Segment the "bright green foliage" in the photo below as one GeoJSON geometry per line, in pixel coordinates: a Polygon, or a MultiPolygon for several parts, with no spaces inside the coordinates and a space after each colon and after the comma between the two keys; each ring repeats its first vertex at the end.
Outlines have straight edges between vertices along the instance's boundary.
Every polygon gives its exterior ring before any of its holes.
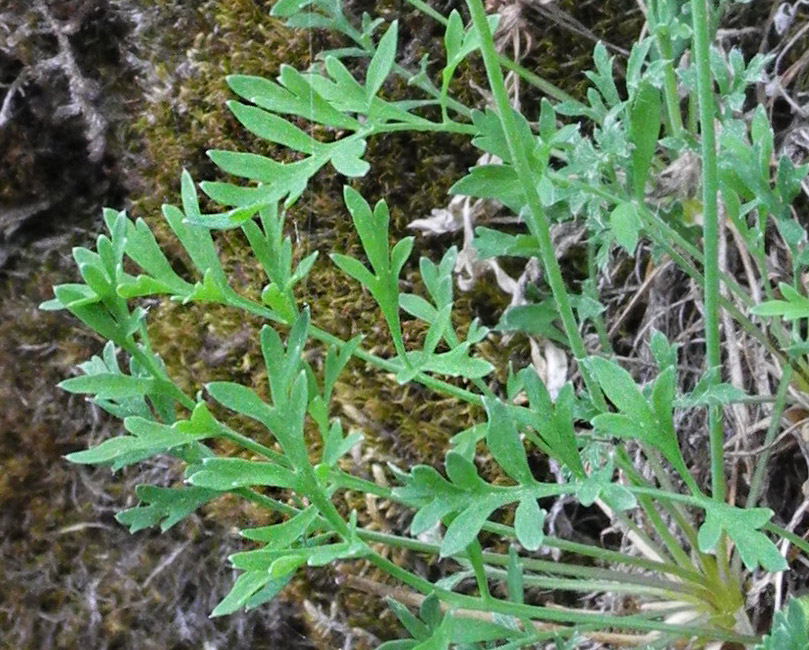
{"type": "Polygon", "coordinates": [[[516,639],[522,637],[528,642],[533,641],[533,637],[512,627],[492,622],[458,617],[440,612],[440,600],[432,595],[423,601],[419,609],[419,617],[414,616],[405,606],[389,597],[386,602],[413,639],[397,641],[390,641],[379,646],[379,650],[448,650],[452,648],[468,648],[481,647],[476,643],[497,641],[503,639],[516,639]]]}
{"type": "MultiPolygon", "coordinates": [[[[424,60],[416,72],[397,64],[398,22],[347,16],[338,0],[280,0],[271,11],[294,27],[335,29],[350,44],[326,53],[306,72],[283,65],[276,80],[234,74],[226,80],[240,100],[228,105],[245,129],[290,154],[283,161],[250,153],[214,150],[208,154],[221,171],[244,182],[196,182],[184,171],[180,183],[181,207],[164,205],[163,216],[191,264],[184,271],[167,258],[147,224],[108,209],[104,215],[109,234],[99,236],[94,250],[79,248],[73,254],[83,283],[60,285],[43,309],[66,309],[108,341],[102,354],[79,366],[82,374],[60,384],[123,420],[125,433],[67,457],[74,462],[120,468],[161,454],[183,462],[185,487],[138,486],[139,504],[117,516],[133,532],[151,526],[171,527],[213,498],[228,493],[274,511],[280,523],[241,531],[255,546],[229,558],[241,573],[213,616],[259,606],[276,596],[302,567],[365,560],[423,597],[418,617],[393,599],[388,604],[412,638],[383,643],[384,649],[517,648],[606,629],[634,635],[639,645],[653,632],[657,643],[755,642],[746,625],[744,590],[750,574],[788,568],[770,535],[778,532],[771,509],[726,504],[717,488],[709,499],[692,476],[676,426],[675,410],[709,408],[714,425],[723,406],[748,399],[710,366],[690,393],[678,395],[678,349],[655,331],[649,343],[658,374],[644,386],[612,358],[595,274],[612,256],[645,255],[650,243],[707,288],[713,259],[673,226],[685,211],[682,197],[658,197],[652,192],[656,174],[683,150],[696,157],[699,134],[685,131],[678,94],[705,84],[705,66],[683,68],[680,88],[670,59],[707,26],[677,2],[648,2],[650,36],[633,47],[621,82],[615,60],[599,42],[585,102],[542,100],[530,117],[510,108],[492,35],[498,16],[486,16],[480,0],[468,0],[469,23],[455,10],[446,18],[418,0],[410,3],[444,24],[445,64],[435,85],[424,60]],[[326,164],[348,179],[365,176],[371,167],[364,157],[369,139],[400,130],[463,134],[488,158],[455,183],[451,193],[497,201],[529,227],[523,233],[478,226],[472,243],[480,258],[540,258],[546,283],[524,288],[527,300],[504,313],[495,330],[542,336],[573,353],[584,384],[545,385],[533,366],[498,374],[478,349],[491,331],[476,321],[455,329],[453,275],[460,253],[452,246],[438,263],[424,257],[418,263],[422,285],[401,283],[414,246],[413,237],[391,241],[390,211],[384,198],[373,205],[348,184],[343,199],[363,251],[356,257],[329,250],[331,261],[374,299],[394,347],[385,359],[362,348],[362,333],[344,341],[316,326],[297,289],[317,262],[317,252],[298,260],[285,226],[286,213],[326,164]],[[346,431],[332,404],[340,376],[355,359],[403,384],[412,382],[474,406],[481,420],[453,437],[441,470],[421,464],[404,471],[391,464],[395,488],[353,474],[345,457],[364,439],[361,431],[346,431]],[[256,320],[267,386],[213,380],[186,392],[172,379],[150,341],[142,297],[215,304],[256,320]],[[604,511],[629,542],[624,554],[555,538],[545,531],[546,510],[559,497],[604,511]],[[532,586],[584,593],[627,593],[657,605],[641,616],[552,608],[532,604],[532,586]],[[582,225],[588,239],[590,275],[576,294],[569,291],[549,239],[551,225],[568,219],[582,225]],[[219,229],[240,232],[266,276],[254,298],[238,291],[218,255],[219,229]],[[407,534],[384,533],[360,525],[357,513],[342,510],[347,489],[388,500],[414,513],[407,534]],[[483,58],[497,109],[464,106],[449,91],[456,71],[476,52],[483,58]],[[378,544],[449,559],[447,577],[434,583],[413,568],[393,564],[378,544]],[[586,556],[586,563],[552,562],[534,554],[548,546],[586,556]],[[404,336],[402,310],[425,326],[422,342],[404,336]],[[392,76],[405,80],[416,99],[391,98],[392,76]],[[604,349],[587,348],[581,331],[593,325],[604,349]],[[225,211],[202,214],[198,189],[225,211]],[[239,431],[241,417],[261,425],[254,438],[239,431]],[[677,625],[667,614],[666,601],[686,610],[677,625]],[[537,630],[533,621],[555,622],[557,630],[537,630]],[[238,450],[226,458],[217,439],[238,450]],[[468,615],[471,611],[491,614],[491,620],[468,615]]],[[[808,266],[804,230],[789,211],[807,171],[781,156],[771,179],[774,135],[763,111],[741,117],[745,87],[756,80],[767,61],[755,59],[747,65],[736,50],[709,56],[720,104],[711,119],[723,119],[716,189],[754,259],[766,269],[766,228],[771,218],[790,250],[795,274],[808,266]]],[[[780,297],[748,310],[753,314],[794,320],[809,316],[809,302],[798,284],[783,283],[780,297]]],[[[794,601],[778,615],[767,648],[805,638],[806,612],[794,601]]],[[[790,352],[809,346],[796,329],[790,341],[778,321],[759,331],[746,315],[731,314],[760,341],[791,343],[790,352]]],[[[711,447],[710,466],[723,477],[722,445],[711,447]]],[[[730,281],[737,302],[750,308],[751,298],[730,281]]]]}
{"type": "Polygon", "coordinates": [[[809,647],[809,599],[805,597],[793,597],[784,609],[775,613],[771,631],[769,635],[765,636],[763,642],[755,647],[755,650],[804,650],[809,647]]]}
{"type": "Polygon", "coordinates": [[[160,529],[164,532],[188,516],[201,506],[219,494],[218,491],[195,487],[187,488],[164,488],[148,485],[141,485],[136,488],[136,495],[141,502],[138,506],[122,511],[116,516],[116,520],[123,525],[128,526],[131,533],[160,524],[160,529]]]}
{"type": "Polygon", "coordinates": [[[768,523],[774,514],[769,508],[751,508],[743,510],[725,504],[705,501],[706,518],[699,530],[698,543],[700,550],[708,552],[714,549],[722,533],[725,532],[735,544],[743,562],[748,569],[754,569],[758,564],[769,571],[777,572],[787,569],[787,563],[766,535],[760,531],[761,527],[768,523]]]}

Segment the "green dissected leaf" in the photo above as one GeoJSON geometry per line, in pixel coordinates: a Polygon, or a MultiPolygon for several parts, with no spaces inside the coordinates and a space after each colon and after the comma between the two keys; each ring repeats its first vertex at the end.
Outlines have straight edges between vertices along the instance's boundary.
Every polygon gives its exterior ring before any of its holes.
{"type": "Polygon", "coordinates": [[[308,134],[284,119],[260,108],[250,106],[230,100],[227,105],[236,118],[248,131],[264,139],[303,153],[312,154],[323,146],[308,134]]]}
{"type": "Polygon", "coordinates": [[[638,208],[636,204],[628,202],[618,204],[610,214],[610,226],[617,241],[629,254],[633,254],[637,245],[639,234],[642,227],[642,223],[638,214],[638,208]]]}
{"type": "Polygon", "coordinates": [[[181,177],[181,195],[183,208],[182,212],[174,206],[163,205],[163,215],[173,231],[180,241],[196,267],[202,274],[211,273],[216,281],[224,287],[227,283],[216,250],[209,232],[199,228],[190,226],[185,223],[186,218],[197,220],[201,218],[201,214],[197,191],[192,178],[188,172],[184,170],[181,177]]]}
{"type": "Polygon", "coordinates": [[[444,40],[447,62],[450,63],[457,59],[463,45],[464,29],[463,20],[460,14],[457,10],[453,10],[448,17],[447,26],[445,31],[444,40]]]}
{"type": "Polygon", "coordinates": [[[525,200],[520,180],[516,172],[510,165],[480,165],[471,169],[470,173],[454,184],[450,189],[450,194],[497,200],[517,215],[525,205],[525,200]]]}
{"type": "Polygon", "coordinates": [[[63,284],[54,287],[54,299],[46,302],[41,305],[42,310],[53,310],[66,309],[88,327],[106,339],[125,349],[130,349],[132,345],[131,335],[139,329],[141,321],[145,313],[142,309],[138,308],[127,314],[113,317],[107,307],[100,302],[101,298],[88,286],[77,284],[63,284]]]}
{"type": "Polygon", "coordinates": [[[430,635],[430,628],[412,614],[408,608],[389,596],[385,601],[388,606],[410,635],[417,641],[422,641],[428,639],[430,635]]]}
{"type": "Polygon", "coordinates": [[[101,373],[92,375],[86,375],[65,380],[59,383],[58,387],[72,393],[83,393],[92,394],[100,399],[121,399],[142,396],[150,393],[159,392],[166,394],[170,393],[171,384],[153,378],[141,377],[134,377],[117,373],[101,373]]]}
{"type": "Polygon", "coordinates": [[[544,300],[539,303],[513,306],[507,309],[496,326],[496,331],[516,331],[535,336],[542,336],[550,340],[567,346],[568,342],[564,332],[555,324],[559,319],[559,313],[555,301],[552,297],[544,300]]]}
{"type": "Polygon", "coordinates": [[[775,613],[770,634],[765,636],[761,644],[756,645],[754,650],[806,650],[809,646],[809,598],[804,597],[792,597],[786,607],[775,613]]]}
{"type": "Polygon", "coordinates": [[[520,543],[526,550],[533,551],[537,550],[541,545],[544,538],[544,528],[545,512],[541,510],[535,498],[531,497],[527,497],[520,501],[515,513],[515,521],[514,525],[517,538],[520,543]]]}
{"type": "Polygon", "coordinates": [[[462,343],[449,352],[440,354],[433,354],[419,367],[424,371],[456,377],[465,377],[471,379],[481,378],[491,373],[495,369],[489,361],[468,356],[469,343],[462,343]]]}
{"type": "Polygon", "coordinates": [[[398,241],[388,255],[388,228],[390,216],[387,205],[384,201],[379,201],[374,207],[373,212],[363,197],[349,186],[344,187],[344,199],[374,274],[370,273],[367,268],[357,260],[340,254],[332,254],[331,258],[342,270],[362,283],[370,292],[379,306],[388,325],[397,352],[401,359],[406,357],[399,316],[399,287],[398,276],[412,249],[414,239],[409,237],[398,241]]]}
{"type": "Polygon", "coordinates": [[[136,507],[125,510],[116,515],[116,520],[121,524],[128,527],[131,533],[160,524],[161,531],[164,532],[189,515],[206,502],[219,495],[217,491],[197,487],[169,488],[147,485],[139,485],[134,492],[140,500],[140,504],[136,507]]]}
{"type": "Polygon", "coordinates": [[[367,142],[363,139],[346,138],[333,144],[329,145],[329,159],[331,163],[338,172],[348,177],[360,177],[365,175],[370,168],[369,162],[361,159],[366,150],[367,142]]]}
{"type": "Polygon", "coordinates": [[[264,183],[273,183],[276,179],[277,175],[283,172],[284,165],[269,158],[258,154],[220,150],[207,150],[207,156],[225,173],[264,183]]]}
{"type": "Polygon", "coordinates": [[[352,217],[353,222],[371,266],[378,275],[389,268],[388,247],[388,234],[389,214],[385,203],[380,201],[372,212],[370,206],[358,192],[349,186],[344,186],[344,201],[352,217]]]}
{"type": "Polygon", "coordinates": [[[370,290],[377,287],[377,282],[375,276],[359,261],[351,257],[337,253],[333,253],[328,255],[338,268],[351,277],[370,290]]]}
{"type": "MultiPolygon", "coordinates": [[[[124,252],[160,285],[160,292],[172,293],[180,295],[186,294],[192,289],[192,285],[178,276],[157,243],[147,224],[141,219],[137,219],[134,223],[130,220],[125,218],[125,213],[119,213],[125,219],[124,223],[126,230],[124,252]]],[[[112,231],[117,217],[110,214],[105,214],[105,220],[108,228],[112,231]]],[[[121,296],[120,285],[118,291],[121,296]]]]}
{"type": "Polygon", "coordinates": [[[399,299],[399,304],[401,308],[409,314],[429,324],[435,321],[438,313],[435,307],[422,297],[412,294],[400,294],[399,299]]]}
{"type": "Polygon", "coordinates": [[[260,77],[239,75],[227,76],[227,83],[235,93],[250,102],[262,108],[276,113],[296,115],[324,125],[344,129],[356,130],[361,126],[355,119],[337,110],[316,92],[300,73],[290,66],[282,66],[280,80],[284,85],[260,77]]]}
{"type": "Polygon", "coordinates": [[[229,409],[247,416],[259,422],[269,428],[275,409],[266,403],[250,388],[231,382],[211,382],[206,385],[206,389],[213,399],[229,409]]]}
{"type": "Polygon", "coordinates": [[[473,462],[457,452],[452,450],[446,454],[445,462],[445,466],[448,477],[453,484],[458,487],[465,490],[478,490],[486,487],[485,482],[479,476],[476,468],[473,462]]]}
{"type": "Polygon", "coordinates": [[[676,405],[681,408],[690,408],[695,406],[714,405],[724,405],[744,401],[747,396],[742,390],[730,384],[724,383],[716,383],[718,379],[718,372],[715,370],[704,373],[692,391],[676,400],[676,405]]]}
{"type": "Polygon", "coordinates": [[[253,461],[237,458],[209,458],[204,460],[201,469],[191,474],[187,480],[194,486],[223,491],[227,491],[243,487],[258,486],[270,486],[284,488],[299,488],[299,479],[292,471],[274,463],[253,461]]]}
{"type": "Polygon", "coordinates": [[[559,392],[554,406],[545,386],[532,368],[526,368],[520,372],[519,377],[522,382],[529,400],[531,416],[527,423],[535,430],[547,446],[547,452],[569,469],[574,476],[581,478],[585,473],[579,451],[574,425],[573,409],[574,397],[572,386],[566,383],[559,392]]]}
{"type": "Polygon", "coordinates": [[[310,506],[284,523],[264,527],[247,529],[241,531],[242,536],[253,541],[261,542],[268,545],[264,548],[281,550],[288,547],[305,534],[307,530],[318,515],[316,507],[310,506]]]}
{"type": "Polygon", "coordinates": [[[445,253],[439,265],[435,265],[432,261],[424,257],[420,259],[419,266],[423,281],[429,295],[439,309],[451,303],[453,298],[453,274],[458,253],[457,246],[452,246],[445,253]]]}
{"type": "Polygon", "coordinates": [[[64,309],[69,309],[92,305],[100,301],[100,297],[89,287],[83,284],[76,284],[70,283],[54,286],[54,293],[56,297],[39,305],[40,309],[46,311],[54,311],[64,309]]]}
{"type": "Polygon", "coordinates": [[[602,499],[608,506],[617,511],[629,510],[637,504],[636,498],[628,489],[612,480],[614,469],[611,459],[602,467],[592,471],[589,475],[579,481],[577,488],[576,495],[579,501],[583,506],[588,507],[594,503],[596,499],[602,499]]]}
{"type": "Polygon", "coordinates": [[[366,76],[366,89],[367,97],[369,101],[377,94],[386,79],[392,70],[395,59],[397,45],[398,25],[398,21],[394,20],[383,37],[382,37],[370,62],[366,76]]]}
{"type": "MultiPolygon", "coordinates": [[[[95,397],[92,401],[101,408],[122,420],[130,416],[138,416],[152,420],[152,413],[145,394],[139,394],[131,397],[110,399],[106,399],[95,397]]],[[[105,345],[101,356],[93,356],[89,361],[79,364],[79,369],[87,376],[105,375],[110,373],[124,376],[118,364],[116,347],[111,341],[105,345]]],[[[139,368],[130,363],[132,372],[140,372],[139,368]]],[[[153,402],[158,398],[154,393],[148,397],[153,402]]]]}
{"type": "Polygon", "coordinates": [[[593,83],[601,94],[608,106],[613,107],[620,103],[620,96],[614,80],[613,67],[613,58],[610,57],[604,44],[599,41],[596,45],[594,49],[593,59],[596,67],[595,71],[586,71],[585,74],[593,83]]]}
{"type": "Polygon", "coordinates": [[[279,577],[273,577],[266,571],[249,571],[241,574],[237,579],[228,595],[223,599],[211,613],[211,617],[224,616],[235,612],[243,608],[248,609],[254,608],[273,599],[289,582],[294,575],[294,571],[279,577]]]}
{"type": "Polygon", "coordinates": [[[331,396],[331,392],[339,375],[346,366],[361,343],[362,336],[356,336],[342,345],[338,351],[334,346],[330,346],[326,356],[324,367],[323,392],[325,400],[328,402],[331,396]]]}
{"type": "Polygon", "coordinates": [[[581,321],[592,320],[605,311],[606,307],[598,301],[585,294],[574,294],[569,297],[578,316],[581,321]]]}
{"type": "Polygon", "coordinates": [[[419,607],[419,616],[431,629],[435,629],[440,626],[444,619],[444,613],[442,612],[440,600],[436,593],[432,593],[424,599],[419,607]]]}
{"type": "Polygon", "coordinates": [[[278,189],[267,185],[262,185],[258,187],[244,187],[222,182],[204,181],[200,183],[200,187],[207,196],[220,205],[227,206],[240,207],[253,204],[265,200],[269,200],[278,193],[278,189]]]}
{"type": "Polygon", "coordinates": [[[494,495],[486,495],[473,499],[471,503],[457,514],[447,529],[440,550],[441,557],[448,557],[464,551],[476,539],[479,532],[490,516],[496,509],[504,505],[502,496],[494,495]]]}
{"type": "Polygon", "coordinates": [[[663,333],[655,329],[652,333],[650,340],[650,349],[661,371],[669,367],[676,367],[677,363],[677,344],[671,344],[663,333]]]}
{"type": "Polygon", "coordinates": [[[129,417],[124,422],[124,426],[132,435],[112,438],[88,450],[69,454],[65,457],[71,462],[83,464],[111,464],[114,470],[152,456],[190,443],[217,435],[218,431],[214,427],[195,430],[186,423],[180,422],[170,426],[139,417],[129,417]]]}
{"type": "Polygon", "coordinates": [[[459,453],[468,460],[472,460],[474,457],[477,443],[485,438],[487,427],[486,423],[477,424],[454,435],[450,440],[452,447],[452,451],[459,453]]]}
{"type": "Polygon", "coordinates": [[[267,369],[271,393],[273,401],[277,406],[286,402],[293,385],[303,368],[302,354],[307,338],[310,321],[309,310],[306,306],[297,316],[290,329],[285,349],[277,332],[271,326],[263,326],[260,335],[260,340],[264,362],[267,369]]]}
{"type": "Polygon", "coordinates": [[[760,529],[769,522],[774,512],[768,508],[753,508],[743,509],[705,498],[701,500],[705,511],[705,521],[699,529],[697,541],[700,551],[708,553],[714,550],[722,533],[726,533],[734,543],[745,566],[751,571],[760,566],[770,572],[784,571],[788,566],[786,561],[775,545],[760,529]]]}
{"type": "Polygon", "coordinates": [[[654,38],[648,36],[645,38],[635,42],[632,46],[629,58],[627,62],[626,75],[627,86],[633,90],[638,86],[641,76],[643,65],[654,42],[654,38]]]}
{"type": "Polygon", "coordinates": [[[511,162],[511,158],[510,153],[506,139],[502,129],[502,125],[498,116],[491,108],[487,107],[484,112],[477,110],[473,111],[472,115],[473,123],[478,131],[478,135],[473,138],[472,143],[481,150],[493,155],[503,161],[507,164],[511,162]]]}
{"type": "MultiPolygon", "coordinates": [[[[306,79],[324,99],[332,104],[338,110],[351,113],[364,113],[369,112],[369,101],[365,90],[343,63],[333,56],[326,56],[325,61],[325,67],[329,78],[318,75],[307,75],[306,79]]],[[[376,105],[377,101],[371,101],[371,110],[376,105]]]]}
{"type": "Polygon", "coordinates": [[[414,237],[407,237],[398,241],[391,250],[390,265],[390,271],[392,278],[398,278],[403,268],[413,249],[414,237]]]}
{"type": "Polygon", "coordinates": [[[360,432],[355,432],[343,437],[342,423],[336,419],[327,430],[328,433],[324,440],[324,444],[321,458],[321,462],[332,467],[336,465],[338,460],[363,440],[363,436],[360,432]]]}
{"type": "Polygon", "coordinates": [[[631,156],[631,168],[633,189],[636,200],[642,201],[644,196],[646,182],[657,143],[661,120],[661,104],[660,91],[648,81],[643,81],[640,85],[632,100],[629,112],[629,122],[628,137],[630,142],[634,147],[631,156]]]}
{"type": "MultiPolygon", "coordinates": [[[[480,35],[475,25],[471,24],[468,30],[464,32],[463,21],[457,10],[453,10],[448,19],[444,40],[447,57],[446,65],[442,71],[441,98],[442,111],[446,112],[447,99],[450,83],[459,64],[472,52],[480,47],[480,35]]],[[[495,30],[498,20],[498,15],[487,17],[489,28],[495,30]]]]}
{"type": "Polygon", "coordinates": [[[760,316],[780,316],[787,320],[795,320],[809,317],[809,299],[796,291],[792,286],[780,282],[779,287],[783,300],[772,300],[754,306],[750,311],[753,313],[760,316]]]}
{"type": "Polygon", "coordinates": [[[484,227],[475,227],[476,236],[473,241],[473,245],[478,255],[482,259],[498,258],[504,256],[512,256],[529,258],[539,256],[539,248],[536,238],[531,235],[511,235],[492,229],[484,227]]]}
{"type": "Polygon", "coordinates": [[[488,417],[488,428],[486,436],[486,444],[493,457],[505,472],[519,484],[531,485],[536,483],[528,463],[527,457],[524,446],[513,419],[507,407],[497,399],[483,398],[488,417]]]}
{"type": "MultiPolygon", "coordinates": [[[[400,478],[405,482],[405,486],[397,487],[394,491],[398,498],[417,510],[410,527],[412,535],[419,535],[432,528],[444,517],[454,512],[459,512],[467,507],[471,501],[477,501],[489,491],[489,485],[482,481],[478,482],[470,474],[475,468],[463,467],[459,458],[448,458],[447,462],[454,475],[466,487],[460,487],[442,477],[433,467],[418,465],[412,468],[410,474],[401,474],[400,478]]],[[[512,498],[507,495],[500,495],[500,500],[505,504],[512,498]]],[[[455,451],[449,455],[460,456],[455,451]]],[[[466,459],[467,464],[472,463],[466,459]]]]}
{"type": "Polygon", "coordinates": [[[673,369],[660,374],[653,390],[653,400],[651,406],[628,372],[613,362],[605,359],[595,357],[588,360],[596,379],[607,397],[619,410],[619,414],[607,413],[598,415],[591,421],[597,429],[609,435],[632,439],[637,439],[657,449],[675,468],[684,477],[690,477],[682,455],[673,422],[673,369]]]}

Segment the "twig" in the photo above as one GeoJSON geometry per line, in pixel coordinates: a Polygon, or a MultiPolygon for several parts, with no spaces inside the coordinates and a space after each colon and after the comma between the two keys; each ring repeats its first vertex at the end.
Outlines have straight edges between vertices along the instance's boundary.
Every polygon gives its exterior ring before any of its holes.
{"type": "Polygon", "coordinates": [[[28,68],[24,68],[10,85],[0,107],[0,130],[4,127],[6,123],[11,120],[11,111],[12,101],[16,93],[18,93],[23,84],[27,79],[28,68]]]}
{"type": "Polygon", "coordinates": [[[59,64],[68,81],[68,86],[71,99],[79,110],[85,122],[89,157],[91,161],[97,162],[102,158],[106,148],[106,138],[107,122],[103,115],[96,109],[91,100],[93,94],[90,83],[83,74],[74,56],[72,46],[65,31],[51,13],[46,3],[41,0],[36,0],[36,8],[43,17],[57,40],[59,51],[57,57],[59,64]]]}
{"type": "Polygon", "coordinates": [[[623,322],[643,297],[652,284],[657,275],[663,271],[671,262],[669,259],[667,262],[656,267],[652,272],[648,274],[639,288],[634,292],[630,301],[617,318],[609,330],[608,335],[610,339],[614,337],[623,322]]]}

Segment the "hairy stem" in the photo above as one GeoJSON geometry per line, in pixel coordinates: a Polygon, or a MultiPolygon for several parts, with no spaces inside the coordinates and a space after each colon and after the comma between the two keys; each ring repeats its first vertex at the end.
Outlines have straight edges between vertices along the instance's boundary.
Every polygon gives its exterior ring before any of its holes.
{"type": "MultiPolygon", "coordinates": [[[[717,195],[718,182],[716,140],[714,125],[715,107],[712,77],[710,67],[708,0],[691,0],[694,63],[696,69],[701,138],[702,168],[703,238],[705,262],[704,267],[704,325],[706,344],[706,371],[717,371],[712,383],[718,384],[721,379],[718,374],[721,364],[719,307],[719,251],[717,195]]],[[[724,501],[725,491],[722,405],[709,405],[709,438],[713,499],[724,501]]]]}
{"type": "Polygon", "coordinates": [[[528,206],[527,225],[538,242],[543,266],[557,306],[573,354],[579,363],[581,375],[596,407],[603,411],[608,408],[600,388],[582,362],[588,355],[573,312],[570,300],[555,253],[550,233],[550,226],[542,207],[535,183],[537,179],[531,169],[527,148],[528,144],[520,139],[517,126],[497,54],[481,0],[466,0],[473,20],[480,37],[481,50],[498,115],[501,122],[510,155],[528,206]]]}

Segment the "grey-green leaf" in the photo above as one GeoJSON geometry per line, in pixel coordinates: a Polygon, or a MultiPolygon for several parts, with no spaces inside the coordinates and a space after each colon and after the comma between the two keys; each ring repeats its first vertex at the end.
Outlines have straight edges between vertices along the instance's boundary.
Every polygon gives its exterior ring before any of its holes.
{"type": "Polygon", "coordinates": [[[366,92],[369,100],[375,96],[382,86],[385,80],[391,72],[395,59],[397,45],[398,25],[398,21],[394,20],[390,27],[380,41],[370,63],[366,77],[366,92]]]}
{"type": "Polygon", "coordinates": [[[187,480],[195,486],[222,491],[227,491],[243,487],[256,486],[270,486],[284,488],[294,488],[298,486],[297,478],[294,473],[287,469],[273,463],[252,461],[238,458],[210,458],[203,461],[202,469],[190,475],[187,480]]]}
{"type": "Polygon", "coordinates": [[[507,408],[503,403],[496,399],[485,397],[484,402],[488,417],[488,427],[486,437],[487,446],[497,462],[510,478],[521,484],[528,485],[536,483],[529,466],[524,446],[512,417],[507,408]]]}
{"type": "Polygon", "coordinates": [[[531,496],[527,496],[520,501],[517,507],[515,515],[515,532],[518,540],[523,547],[530,551],[535,551],[540,547],[544,538],[544,526],[545,514],[540,508],[535,498],[531,496]]]}

